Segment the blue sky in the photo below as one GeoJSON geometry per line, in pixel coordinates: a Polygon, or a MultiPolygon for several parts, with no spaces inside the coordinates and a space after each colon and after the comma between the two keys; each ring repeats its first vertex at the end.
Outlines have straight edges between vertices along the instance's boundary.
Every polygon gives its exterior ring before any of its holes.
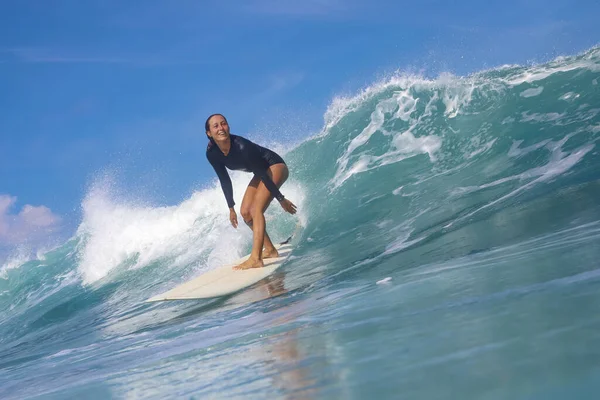
{"type": "Polygon", "coordinates": [[[205,141],[202,124],[209,113],[221,112],[228,116],[234,133],[255,135],[279,142],[296,141],[320,129],[326,107],[335,95],[352,93],[398,69],[416,71],[432,76],[444,71],[462,74],[503,64],[541,61],[585,50],[600,42],[600,28],[597,24],[600,6],[597,1],[529,0],[493,2],[471,1],[290,0],[140,1],[94,0],[0,1],[0,247],[13,246],[37,234],[41,240],[50,232],[70,235],[79,222],[81,201],[95,176],[110,170],[118,175],[119,184],[157,204],[176,204],[214,177],[204,157],[205,141]]]}

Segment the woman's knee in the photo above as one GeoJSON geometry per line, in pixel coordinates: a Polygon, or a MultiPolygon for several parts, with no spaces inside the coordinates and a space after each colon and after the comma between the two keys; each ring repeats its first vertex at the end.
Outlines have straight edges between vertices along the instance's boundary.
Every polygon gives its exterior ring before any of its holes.
{"type": "Polygon", "coordinates": [[[252,209],[253,208],[244,206],[240,210],[240,214],[241,214],[243,219],[246,223],[250,223],[252,221],[253,217],[253,214],[252,209]]]}

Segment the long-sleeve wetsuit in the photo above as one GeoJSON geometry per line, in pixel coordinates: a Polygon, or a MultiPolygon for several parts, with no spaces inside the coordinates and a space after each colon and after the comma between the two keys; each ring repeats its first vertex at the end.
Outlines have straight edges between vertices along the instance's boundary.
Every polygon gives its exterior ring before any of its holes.
{"type": "Polygon", "coordinates": [[[212,142],[209,143],[206,151],[206,156],[208,160],[213,167],[218,177],[229,208],[234,206],[232,183],[228,173],[226,167],[231,170],[240,170],[253,173],[259,177],[271,193],[278,201],[282,201],[284,197],[270,177],[267,172],[270,166],[279,163],[284,163],[283,159],[277,154],[271,150],[260,146],[242,137],[234,135],[230,135],[231,146],[229,152],[226,157],[218,146],[212,142]]]}

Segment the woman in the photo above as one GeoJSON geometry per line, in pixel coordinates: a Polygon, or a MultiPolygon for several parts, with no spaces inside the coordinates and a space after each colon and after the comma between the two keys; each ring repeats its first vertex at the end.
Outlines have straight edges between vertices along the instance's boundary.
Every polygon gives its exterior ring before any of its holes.
{"type": "Polygon", "coordinates": [[[207,147],[206,156],[217,174],[230,211],[230,221],[235,229],[238,224],[234,205],[232,184],[226,168],[255,173],[247,188],[242,201],[240,212],[244,221],[253,231],[253,242],[252,253],[247,260],[233,269],[243,269],[264,267],[263,259],[277,257],[278,253],[266,231],[264,214],[273,198],[277,199],[284,210],[291,214],[296,214],[296,206],[290,201],[284,198],[279,189],[287,179],[289,174],[288,168],[282,158],[274,152],[239,136],[230,134],[230,129],[226,118],[220,114],[213,114],[206,120],[205,129],[210,141],[207,147]]]}

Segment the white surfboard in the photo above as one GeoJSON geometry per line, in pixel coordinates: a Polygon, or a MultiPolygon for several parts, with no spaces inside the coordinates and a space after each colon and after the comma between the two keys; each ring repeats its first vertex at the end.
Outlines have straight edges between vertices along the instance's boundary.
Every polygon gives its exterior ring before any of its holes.
{"type": "Polygon", "coordinates": [[[218,268],[205,273],[164,293],[152,297],[145,302],[153,302],[173,300],[184,300],[205,299],[223,296],[235,293],[256,283],[267,277],[277,270],[289,256],[292,250],[292,246],[288,240],[282,244],[276,245],[280,257],[267,259],[263,260],[265,266],[262,268],[254,268],[243,270],[234,270],[233,266],[238,265],[250,257],[248,255],[230,264],[218,268]]]}

